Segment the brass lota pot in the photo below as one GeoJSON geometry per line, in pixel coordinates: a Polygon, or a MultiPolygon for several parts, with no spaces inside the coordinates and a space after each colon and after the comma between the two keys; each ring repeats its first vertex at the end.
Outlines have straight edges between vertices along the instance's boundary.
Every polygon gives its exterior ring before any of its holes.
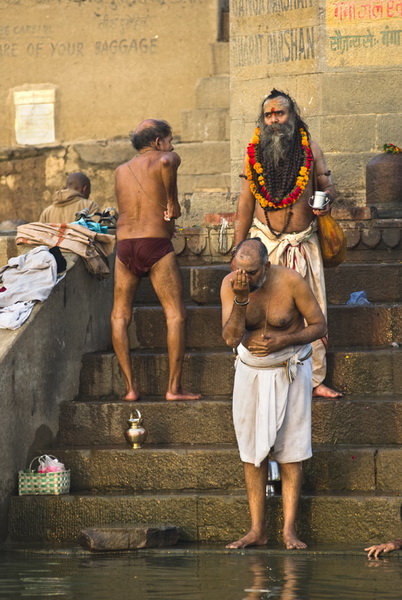
{"type": "Polygon", "coordinates": [[[145,441],[147,437],[147,433],[146,429],[142,425],[142,417],[140,411],[136,409],[137,417],[134,417],[132,412],[127,422],[129,427],[124,433],[127,443],[131,445],[133,449],[141,448],[141,446],[145,441]]]}

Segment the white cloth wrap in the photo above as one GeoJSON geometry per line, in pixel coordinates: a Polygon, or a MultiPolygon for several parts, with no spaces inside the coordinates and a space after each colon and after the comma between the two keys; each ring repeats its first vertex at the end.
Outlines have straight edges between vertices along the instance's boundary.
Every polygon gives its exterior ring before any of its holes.
{"type": "MultiPolygon", "coordinates": [[[[315,218],[306,229],[300,232],[282,234],[279,239],[274,236],[267,226],[255,217],[250,232],[250,238],[259,237],[267,248],[269,259],[272,264],[285,266],[298,272],[307,282],[312,290],[326,319],[327,317],[327,309],[324,270],[317,232],[317,222],[315,218]]],[[[313,341],[313,387],[318,386],[326,377],[326,350],[328,337],[313,341]]]]}
{"type": "Polygon", "coordinates": [[[311,457],[311,417],[312,375],[311,358],[305,359],[301,365],[297,363],[311,352],[311,345],[293,346],[264,357],[258,357],[251,354],[241,343],[237,349],[236,367],[233,396],[233,419],[241,460],[259,467],[273,447],[272,457],[281,463],[298,462],[311,457]],[[287,367],[276,365],[288,361],[287,367]]]}

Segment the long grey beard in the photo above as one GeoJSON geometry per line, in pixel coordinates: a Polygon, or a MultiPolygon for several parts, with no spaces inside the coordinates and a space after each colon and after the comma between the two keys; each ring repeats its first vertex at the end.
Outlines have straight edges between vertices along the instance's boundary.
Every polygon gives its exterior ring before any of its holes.
{"type": "Polygon", "coordinates": [[[263,167],[269,163],[273,163],[276,169],[281,164],[292,149],[293,138],[295,130],[295,124],[289,121],[283,124],[267,125],[263,124],[261,128],[260,137],[260,149],[263,167]]]}

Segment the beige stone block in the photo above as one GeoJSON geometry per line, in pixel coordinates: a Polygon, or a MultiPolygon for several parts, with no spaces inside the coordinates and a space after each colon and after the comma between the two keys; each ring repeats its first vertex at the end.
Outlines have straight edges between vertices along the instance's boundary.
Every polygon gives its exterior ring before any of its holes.
{"type": "Polygon", "coordinates": [[[375,462],[374,464],[375,449],[345,448],[340,448],[334,446],[326,448],[315,448],[312,458],[306,462],[304,470],[305,489],[315,491],[319,491],[330,490],[335,491],[350,490],[371,491],[375,489],[375,462]]]}
{"type": "Polygon", "coordinates": [[[237,199],[232,195],[226,192],[219,193],[215,192],[208,193],[200,191],[196,191],[181,200],[182,211],[182,215],[178,221],[178,225],[184,227],[188,227],[196,225],[200,226],[204,226],[205,222],[205,215],[213,213],[220,213],[235,212],[237,199]]]}
{"type": "Polygon", "coordinates": [[[200,79],[197,84],[195,92],[196,98],[196,108],[229,108],[230,104],[230,79],[229,75],[220,75],[212,77],[200,79]]]}
{"type": "Polygon", "coordinates": [[[376,118],[376,149],[379,151],[383,151],[383,147],[385,143],[392,143],[402,148],[402,113],[398,113],[390,114],[379,114],[376,118]]]}
{"type": "MultiPolygon", "coordinates": [[[[230,191],[230,173],[219,173],[221,174],[193,175],[178,175],[178,186],[181,193],[189,194],[195,192],[208,192],[212,194],[221,192],[221,193],[230,191]]],[[[187,226],[203,224],[203,216],[199,221],[195,213],[188,222],[181,218],[178,222],[181,225],[187,226]]]]}
{"type": "Polygon", "coordinates": [[[382,70],[371,70],[367,72],[360,72],[326,73],[322,75],[322,104],[327,114],[341,114],[345,115],[356,114],[378,114],[379,110],[383,113],[390,113],[401,112],[402,106],[402,97],[399,91],[402,86],[402,73],[400,69],[382,70]]]}
{"type": "Polygon", "coordinates": [[[362,152],[366,153],[375,150],[375,133],[376,117],[373,115],[350,115],[352,116],[343,115],[332,117],[323,117],[323,121],[321,127],[321,143],[326,152],[350,152],[357,153],[362,152]]]}
{"type": "Polygon", "coordinates": [[[241,187],[241,178],[238,176],[243,172],[244,164],[244,160],[241,159],[237,160],[233,160],[231,164],[231,190],[232,194],[236,194],[237,196],[240,191],[241,187]]]}
{"type": "Polygon", "coordinates": [[[182,160],[178,174],[180,175],[196,175],[229,173],[230,169],[230,147],[229,142],[223,141],[212,141],[206,142],[185,143],[177,144],[176,149],[182,160]]]}
{"type": "Polygon", "coordinates": [[[377,456],[377,486],[379,490],[384,491],[394,490],[400,493],[401,489],[401,472],[402,450],[401,448],[379,448],[377,456]]]}
{"type": "Polygon", "coordinates": [[[229,58],[230,58],[229,48],[229,44],[226,40],[225,42],[216,42],[213,44],[211,44],[212,62],[212,75],[221,75],[228,74],[230,70],[229,58]]]}
{"type": "Polygon", "coordinates": [[[127,138],[116,142],[107,141],[101,142],[94,142],[75,144],[74,148],[78,155],[81,161],[88,163],[104,165],[105,164],[111,164],[116,166],[129,160],[133,157],[136,152],[127,138]]]}
{"type": "Polygon", "coordinates": [[[183,142],[221,141],[229,139],[230,122],[228,109],[196,109],[191,111],[183,111],[181,117],[181,138],[183,142]]]}
{"type": "Polygon", "coordinates": [[[365,195],[365,173],[366,165],[371,155],[367,154],[333,153],[325,152],[326,163],[332,174],[332,180],[338,195],[340,196],[347,193],[351,199],[355,198],[358,199],[365,195]]]}

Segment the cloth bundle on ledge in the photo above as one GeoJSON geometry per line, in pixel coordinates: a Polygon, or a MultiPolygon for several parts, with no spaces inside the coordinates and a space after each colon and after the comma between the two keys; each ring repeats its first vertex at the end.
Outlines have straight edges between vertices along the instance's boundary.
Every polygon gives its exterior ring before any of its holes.
{"type": "Polygon", "coordinates": [[[57,265],[56,260],[47,247],[42,245],[23,255],[9,259],[8,264],[0,269],[0,328],[15,329],[21,326],[29,317],[36,302],[46,300],[57,281],[57,265]]]}
{"type": "Polygon", "coordinates": [[[17,230],[16,243],[33,245],[44,244],[49,247],[59,246],[61,250],[73,252],[81,256],[84,260],[85,265],[89,272],[100,277],[105,277],[110,274],[110,270],[107,257],[113,252],[115,241],[114,235],[97,233],[83,226],[71,223],[55,224],[34,222],[19,226],[17,230]]]}

